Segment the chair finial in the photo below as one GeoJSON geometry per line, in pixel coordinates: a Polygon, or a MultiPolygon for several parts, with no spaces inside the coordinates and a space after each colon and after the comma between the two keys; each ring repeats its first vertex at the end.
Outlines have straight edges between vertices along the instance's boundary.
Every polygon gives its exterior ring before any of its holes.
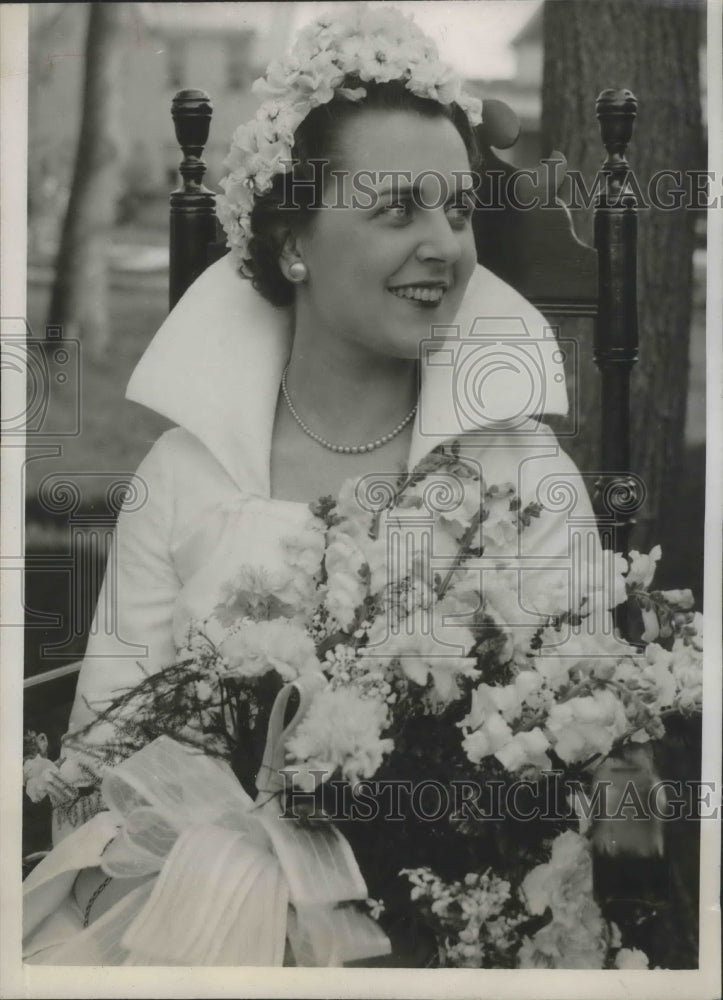
{"type": "Polygon", "coordinates": [[[615,181],[623,177],[629,166],[625,154],[631,138],[638,105],[637,99],[629,89],[611,89],[602,90],[596,101],[596,115],[599,122],[602,141],[608,155],[602,169],[610,173],[615,181]]]}
{"type": "Polygon", "coordinates": [[[205,92],[195,89],[186,89],[177,93],[172,101],[171,110],[176,136],[183,153],[179,169],[182,179],[182,186],[170,194],[170,240],[169,301],[172,308],[187,288],[202,272],[208,264],[208,247],[214,241],[216,232],[215,195],[203,183],[207,165],[201,157],[208,138],[213,111],[210,99],[205,92]]]}
{"type": "Polygon", "coordinates": [[[172,101],[171,110],[177,140],[184,154],[184,158],[178,169],[187,185],[200,185],[206,170],[206,165],[201,156],[208,139],[213,110],[209,96],[204,91],[193,89],[178,91],[172,101]]]}

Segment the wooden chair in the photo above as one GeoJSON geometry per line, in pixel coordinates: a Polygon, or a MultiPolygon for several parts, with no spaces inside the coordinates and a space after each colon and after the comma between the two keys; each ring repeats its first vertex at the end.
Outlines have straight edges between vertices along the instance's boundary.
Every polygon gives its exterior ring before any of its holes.
{"type": "MultiPolygon", "coordinates": [[[[636,269],[636,206],[633,195],[620,196],[627,165],[625,154],[636,112],[636,100],[628,90],[606,90],[597,98],[597,113],[606,155],[603,167],[605,183],[595,206],[595,248],[576,239],[568,212],[560,203],[551,208],[544,204],[533,210],[519,210],[506,198],[500,211],[480,210],[474,222],[479,260],[524,295],[548,316],[586,316],[595,318],[594,357],[602,378],[602,404],[606,417],[600,445],[602,475],[596,485],[594,501],[605,546],[626,550],[629,527],[639,501],[636,479],[620,472],[629,470],[629,375],[637,356],[636,269]]],[[[206,167],[201,155],[208,140],[212,111],[210,97],[200,90],[182,90],[172,100],[172,118],[183,157],[180,164],[181,186],[170,195],[170,258],[169,295],[171,308],[205,268],[225,252],[225,239],[216,224],[214,193],[203,183],[206,167]]],[[[73,662],[25,680],[26,724],[51,717],[60,731],[72,703],[79,664],[73,662]]],[[[500,101],[487,101],[484,108],[485,120],[477,135],[484,155],[486,179],[498,175],[502,192],[510,190],[515,170],[496,156],[493,150],[511,148],[519,135],[519,122],[509,107],[500,101]]]]}

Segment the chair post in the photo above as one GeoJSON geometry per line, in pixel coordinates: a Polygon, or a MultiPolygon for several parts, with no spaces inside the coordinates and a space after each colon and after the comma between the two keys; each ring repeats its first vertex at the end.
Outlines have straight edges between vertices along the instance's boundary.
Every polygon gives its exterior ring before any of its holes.
{"type": "Polygon", "coordinates": [[[212,114],[212,106],[208,95],[200,90],[182,90],[173,98],[171,110],[176,136],[183,153],[183,159],[179,168],[183,184],[170,194],[169,308],[173,307],[189,286],[205,269],[208,263],[207,247],[215,240],[216,231],[215,194],[201,183],[207,167],[201,155],[207,142],[212,114]]]}
{"type": "Polygon", "coordinates": [[[637,200],[629,180],[629,166],[625,153],[631,137],[638,102],[630,91],[608,89],[599,94],[596,105],[602,140],[608,154],[602,169],[604,179],[596,200],[594,212],[594,242],[598,258],[599,307],[595,325],[594,359],[601,373],[602,428],[601,433],[601,476],[596,485],[593,501],[600,525],[603,547],[626,552],[635,515],[644,500],[644,488],[639,478],[631,474],[630,375],[638,356],[637,280],[637,200]]]}

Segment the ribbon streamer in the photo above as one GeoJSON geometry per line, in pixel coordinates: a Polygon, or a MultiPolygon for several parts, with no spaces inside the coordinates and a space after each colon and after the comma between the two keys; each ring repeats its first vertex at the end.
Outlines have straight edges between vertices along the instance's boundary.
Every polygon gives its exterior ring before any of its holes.
{"type": "Polygon", "coordinates": [[[327,680],[321,672],[315,671],[303,675],[296,680],[284,686],[277,696],[273,705],[269,720],[265,749],[256,782],[257,791],[273,794],[285,789],[284,779],[280,773],[285,764],[285,750],[288,740],[305,716],[314,696],[326,686],[327,680]],[[290,697],[294,690],[298,692],[299,704],[293,717],[284,729],[284,721],[290,697]]]}

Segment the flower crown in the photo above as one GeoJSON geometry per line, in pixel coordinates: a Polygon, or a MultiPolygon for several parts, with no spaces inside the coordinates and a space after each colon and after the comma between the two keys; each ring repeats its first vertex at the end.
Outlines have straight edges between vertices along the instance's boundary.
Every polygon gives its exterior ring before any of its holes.
{"type": "Polygon", "coordinates": [[[252,90],[265,98],[252,121],[236,129],[225,165],[229,172],[220,183],[224,193],[217,196],[217,213],[241,272],[250,277],[248,248],[251,235],[251,214],[256,197],[270,190],[275,176],[290,171],[295,131],[311,110],[339,97],[356,103],[367,97],[365,84],[401,81],[412,94],[447,105],[455,103],[465,111],[472,127],[481,123],[481,101],[462,92],[460,82],[449,66],[440,61],[436,44],[408,17],[395,8],[372,8],[357,6],[341,15],[333,14],[322,17],[301,31],[288,57],[270,64],[265,78],[256,79],[252,90]]]}

